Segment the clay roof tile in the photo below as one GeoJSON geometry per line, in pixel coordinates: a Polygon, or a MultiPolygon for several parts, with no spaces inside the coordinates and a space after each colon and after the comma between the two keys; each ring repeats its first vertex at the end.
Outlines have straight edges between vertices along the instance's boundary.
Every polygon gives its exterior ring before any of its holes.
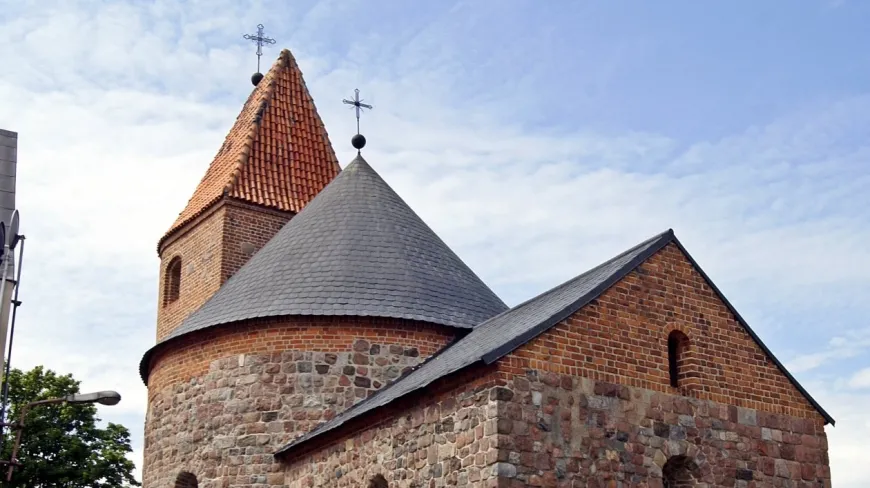
{"type": "Polygon", "coordinates": [[[300,69],[290,51],[285,49],[250,95],[221,147],[185,208],[158,243],[158,249],[169,236],[212,206],[225,196],[284,211],[297,213],[341,171],[326,131],[303,79],[300,69]]]}

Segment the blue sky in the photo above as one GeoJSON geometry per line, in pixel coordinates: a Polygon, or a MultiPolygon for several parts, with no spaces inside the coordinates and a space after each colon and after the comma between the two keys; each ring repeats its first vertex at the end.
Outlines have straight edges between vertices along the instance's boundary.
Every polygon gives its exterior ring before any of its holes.
{"type": "Polygon", "coordinates": [[[156,242],[187,201],[250,91],[255,47],[241,37],[262,22],[277,44],[265,47],[265,67],[286,47],[294,51],[343,165],[352,158],[353,115],[340,102],[357,88],[376,107],[362,120],[368,160],[429,224],[511,305],[576,275],[655,233],[671,227],[765,342],[839,423],[828,429],[835,486],[859,486],[870,474],[862,447],[870,433],[870,249],[870,195],[870,50],[870,3],[853,1],[739,2],[546,2],[509,0],[464,2],[344,1],[249,2],[224,0],[177,2],[0,1],[0,127],[20,133],[18,193],[27,248],[15,366],[46,365],[84,379],[86,389],[116,388],[126,396],[122,404],[101,414],[131,427],[139,457],[146,396],[135,369],[142,352],[153,344],[157,286],[156,242]]]}

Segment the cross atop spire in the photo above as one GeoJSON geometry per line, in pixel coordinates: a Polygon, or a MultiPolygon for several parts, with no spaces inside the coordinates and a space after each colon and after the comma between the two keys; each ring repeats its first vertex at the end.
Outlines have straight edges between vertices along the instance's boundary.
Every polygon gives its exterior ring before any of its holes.
{"type": "Polygon", "coordinates": [[[360,127],[359,122],[362,109],[373,109],[372,105],[361,103],[364,101],[359,98],[359,89],[354,89],[354,100],[343,99],[343,103],[355,107],[357,126],[357,134],[352,139],[352,145],[359,150],[365,145],[365,138],[360,133],[360,127]]]}
{"type": "Polygon", "coordinates": [[[260,61],[262,54],[262,48],[264,44],[275,44],[275,39],[264,36],[264,28],[263,24],[258,24],[258,30],[256,35],[245,34],[243,38],[253,41],[257,44],[257,72],[252,77],[252,81],[255,86],[259,83],[263,76],[260,72],[260,61]]]}

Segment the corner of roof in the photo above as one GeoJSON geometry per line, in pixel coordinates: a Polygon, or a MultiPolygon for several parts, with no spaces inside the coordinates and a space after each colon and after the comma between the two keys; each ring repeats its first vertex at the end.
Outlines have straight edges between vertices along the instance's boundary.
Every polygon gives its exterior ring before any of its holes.
{"type": "Polygon", "coordinates": [[[285,47],[280,50],[279,54],[278,59],[287,62],[293,62],[295,65],[295,58],[290,49],[285,47]]]}
{"type": "Polygon", "coordinates": [[[697,272],[701,275],[716,295],[755,342],[792,384],[816,410],[821,415],[825,421],[833,426],[835,425],[835,420],[810,394],[787,369],[783,363],[778,359],[749,325],[723,293],[692,256],[671,230],[672,240],[697,272]]]}
{"type": "Polygon", "coordinates": [[[370,171],[376,172],[359,152],[346,166],[343,171],[347,171],[352,172],[356,170],[356,168],[360,167],[370,171]]]}
{"type": "MultiPolygon", "coordinates": [[[[204,204],[200,210],[184,219],[180,219],[181,215],[170,227],[158,241],[157,246],[158,255],[160,253],[163,245],[169,238],[186,224],[196,218],[214,205],[223,197],[232,194],[235,189],[242,171],[249,161],[253,146],[265,112],[274,95],[277,77],[276,72],[295,64],[295,59],[289,49],[284,48],[279,54],[276,60],[267,72],[262,82],[263,95],[258,103],[256,114],[250,124],[239,154],[233,164],[233,168],[229,179],[224,185],[220,195],[204,204]]],[[[251,103],[260,86],[254,86],[243,107],[251,103]]]]}
{"type": "Polygon", "coordinates": [[[264,88],[264,92],[257,108],[256,115],[252,120],[242,146],[242,148],[235,162],[231,175],[230,181],[225,185],[223,193],[226,195],[232,193],[236,186],[242,171],[249,161],[251,152],[265,112],[274,95],[275,89],[276,77],[273,73],[277,70],[283,67],[278,65],[286,60],[280,57],[269,71],[273,76],[269,77],[267,84],[264,88]]]}
{"type": "MultiPolygon", "coordinates": [[[[281,50],[280,56],[285,60],[287,68],[295,68],[299,74],[299,81],[304,92],[310,96],[310,92],[306,81],[302,75],[301,70],[295,57],[287,47],[281,50]]],[[[317,107],[312,104],[314,113],[325,138],[327,140],[329,140],[329,133],[325,125],[317,107]]],[[[337,173],[340,173],[342,169],[334,150],[334,149],[330,143],[330,152],[332,156],[332,163],[337,173]]]]}
{"type": "MultiPolygon", "coordinates": [[[[612,280],[608,279],[578,300],[548,318],[544,318],[538,326],[530,330],[530,334],[523,334],[508,342],[505,347],[495,349],[479,358],[486,364],[490,364],[506,354],[539,335],[594,299],[652,255],[671,242],[674,232],[670,229],[636,245],[586,272],[516,306],[502,312],[486,320],[482,324],[486,323],[531,304],[537,300],[570,285],[590,272],[627,255],[642,249],[640,254],[612,274],[618,278],[612,280]]],[[[277,458],[286,456],[289,451],[339,425],[327,427],[321,425],[308,433],[288,443],[273,454],[277,458]]],[[[407,375],[403,375],[373,395],[340,414],[344,415],[363,408],[369,403],[373,402],[392,388],[396,388],[407,375]]],[[[468,335],[455,340],[415,367],[408,374],[423,367],[463,341],[468,339],[468,335]]]]}
{"type": "Polygon", "coordinates": [[[550,316],[543,319],[539,324],[497,348],[482,356],[483,362],[490,364],[525,344],[573,314],[594,300],[611,287],[664,247],[675,239],[672,228],[649,238],[587,271],[508,310],[499,315],[506,314],[534,303],[542,298],[571,285],[589,273],[623,257],[643,249],[639,254],[615,271],[606,279],[588,293],[550,316]]]}

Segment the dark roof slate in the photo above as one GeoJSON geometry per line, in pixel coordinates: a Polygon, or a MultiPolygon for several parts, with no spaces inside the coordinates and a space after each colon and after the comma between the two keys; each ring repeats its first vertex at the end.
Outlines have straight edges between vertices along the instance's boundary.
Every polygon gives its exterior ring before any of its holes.
{"type": "Polygon", "coordinates": [[[597,296],[623,276],[626,269],[632,269],[661,247],[671,233],[667,232],[644,242],[575,278],[482,323],[464,337],[386,388],[333,418],[316,429],[300,437],[280,450],[275,454],[280,454],[298,445],[335,428],[358,416],[387,404],[407,394],[424,387],[440,378],[482,360],[490,363],[562,320],[597,296]]]}
{"type": "Polygon", "coordinates": [[[351,420],[390,403],[408,394],[421,389],[441,378],[480,361],[489,365],[568,317],[592,301],[669,243],[675,243],[707,281],[751,336],[788,378],[829,423],[833,424],[834,420],[809,394],[773,355],[712,282],[676,238],[671,229],[632,248],[571,280],[483,322],[464,337],[419,365],[413,370],[393,383],[280,449],[274,455],[281,456],[297,446],[337,428],[351,420]]]}
{"type": "Polygon", "coordinates": [[[292,315],[367,316],[408,319],[462,328],[470,328],[508,308],[488,286],[443,242],[361,156],[357,156],[332,182],[283,228],[204,304],[169,335],[168,339],[216,325],[256,318],[292,315]]]}

